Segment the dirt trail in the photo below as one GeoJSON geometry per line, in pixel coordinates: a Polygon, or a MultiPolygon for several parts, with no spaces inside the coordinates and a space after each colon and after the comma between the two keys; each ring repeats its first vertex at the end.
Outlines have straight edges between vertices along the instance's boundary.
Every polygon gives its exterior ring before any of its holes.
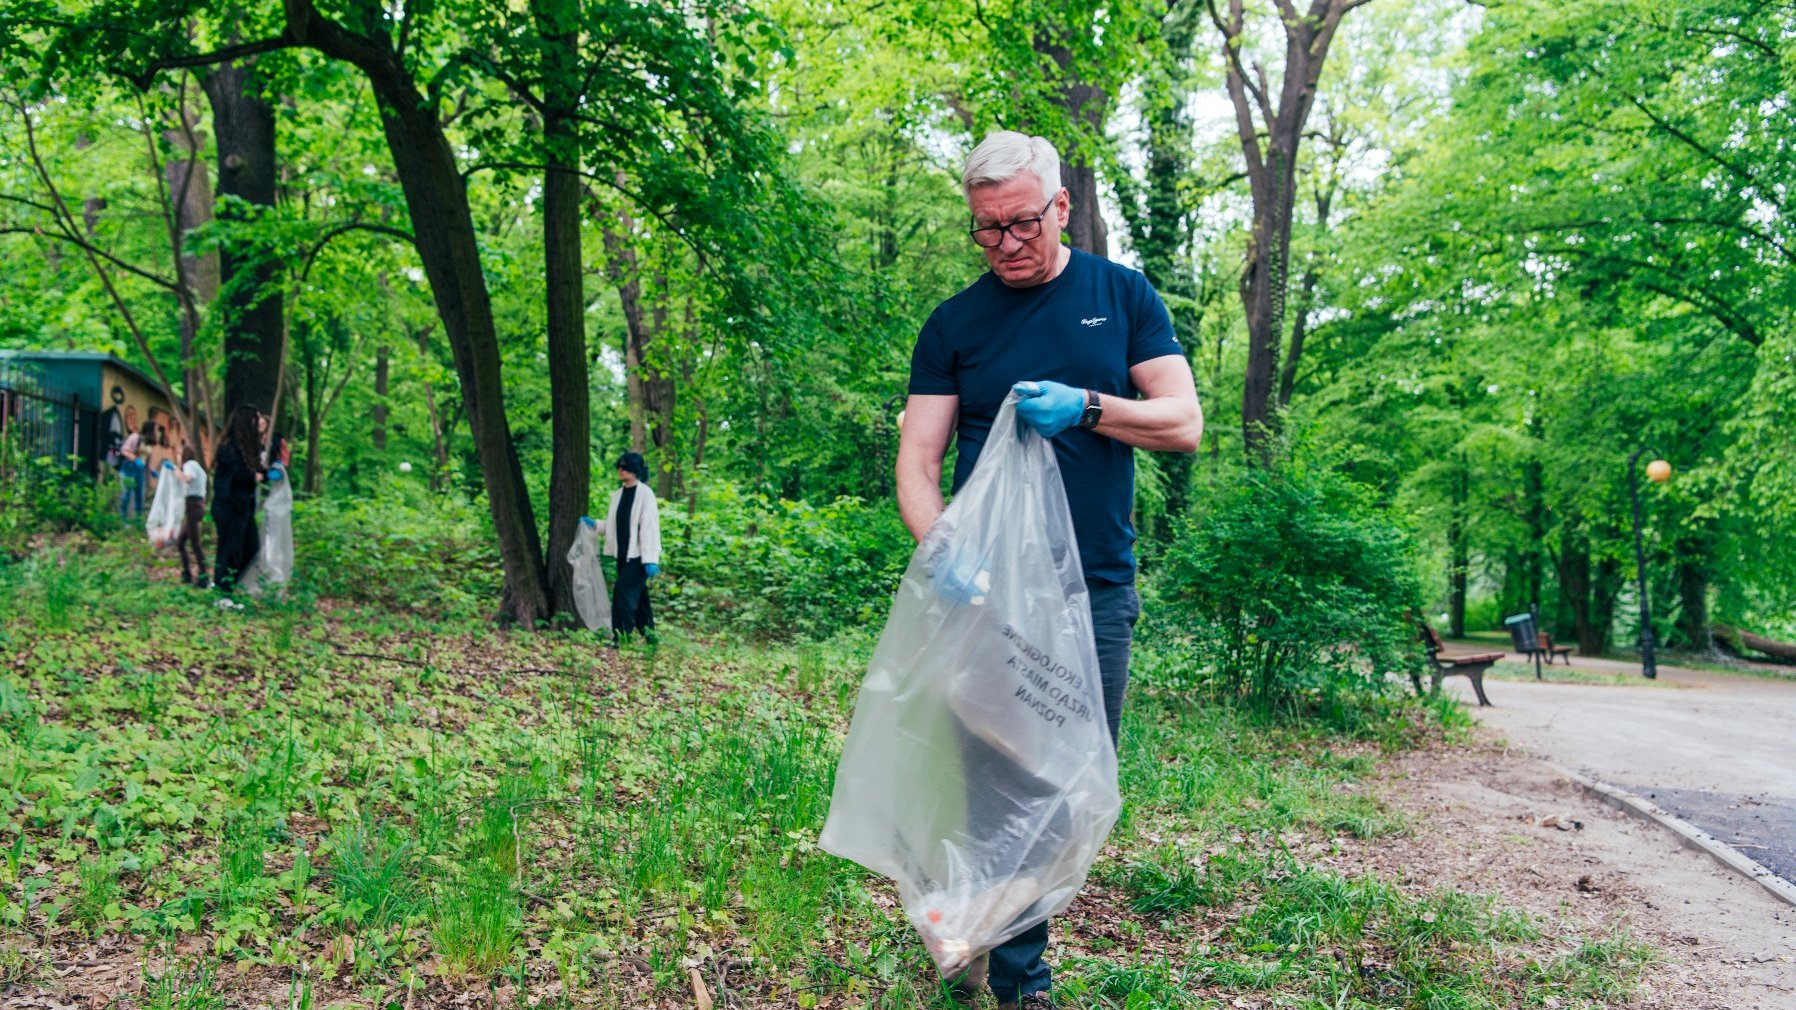
{"type": "Polygon", "coordinates": [[[1663,960],[1650,970],[1636,1006],[1656,1010],[1796,1010],[1796,909],[1695,851],[1681,847],[1669,832],[1631,817],[1592,798],[1541,761],[1495,743],[1498,733],[1480,728],[1478,745],[1412,754],[1389,763],[1381,792],[1411,817],[1413,831],[1402,837],[1374,843],[1355,857],[1366,867],[1419,888],[1448,887],[1492,895],[1542,916],[1570,921],[1588,937],[1601,938],[1617,924],[1658,950],[1663,960]]]}
{"type": "MultiPolygon", "coordinates": [[[[1570,668],[1555,666],[1547,681],[1488,680],[1486,687],[1495,706],[1478,710],[1478,719],[1499,732],[1512,746],[1646,798],[1739,849],[1790,882],[1796,883],[1796,726],[1796,679],[1759,677],[1662,666],[1657,681],[1640,679],[1636,665],[1579,657],[1570,668]],[[1569,674],[1621,676],[1621,683],[1600,684],[1554,681],[1569,674]]],[[[1468,701],[1471,697],[1463,678],[1454,678],[1449,689],[1468,701]]]]}

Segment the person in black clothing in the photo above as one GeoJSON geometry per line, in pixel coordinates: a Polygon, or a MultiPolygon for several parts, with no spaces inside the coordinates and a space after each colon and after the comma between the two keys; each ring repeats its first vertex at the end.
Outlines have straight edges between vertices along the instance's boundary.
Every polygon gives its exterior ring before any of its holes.
{"type": "Polygon", "coordinates": [[[230,416],[224,437],[215,453],[212,478],[214,494],[211,511],[217,534],[214,585],[222,591],[229,591],[259,550],[260,539],[254,519],[256,486],[264,474],[260,459],[262,438],[269,422],[251,405],[239,405],[230,416]]]}
{"type": "Polygon", "coordinates": [[[620,457],[617,464],[620,487],[612,496],[606,518],[600,530],[605,535],[604,554],[617,558],[617,576],[613,584],[612,616],[614,641],[637,630],[648,633],[653,626],[653,616],[647,589],[647,581],[658,575],[661,547],[657,501],[646,482],[648,473],[642,454],[630,452],[620,457]]]}

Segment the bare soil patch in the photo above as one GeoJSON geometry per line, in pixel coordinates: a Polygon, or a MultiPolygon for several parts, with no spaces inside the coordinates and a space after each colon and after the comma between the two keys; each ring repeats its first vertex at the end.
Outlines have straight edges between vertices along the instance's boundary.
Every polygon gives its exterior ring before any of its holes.
{"type": "Polygon", "coordinates": [[[1658,949],[1663,959],[1651,969],[1634,1006],[1672,1010],[1796,1010],[1796,910],[1701,853],[1681,846],[1672,834],[1601,803],[1539,760],[1488,742],[1490,731],[1480,730],[1480,741],[1469,746],[1433,748],[1393,759],[1382,766],[1379,792],[1412,819],[1410,832],[1351,850],[1339,857],[1342,870],[1365,869],[1422,889],[1441,887],[1494,894],[1504,902],[1568,924],[1587,935],[1601,936],[1617,926],[1658,949]]]}

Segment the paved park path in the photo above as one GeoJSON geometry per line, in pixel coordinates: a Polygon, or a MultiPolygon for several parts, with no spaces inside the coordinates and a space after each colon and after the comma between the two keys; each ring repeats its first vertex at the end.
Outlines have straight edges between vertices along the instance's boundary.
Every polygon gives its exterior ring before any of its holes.
{"type": "MultiPolygon", "coordinates": [[[[1660,665],[1656,682],[1639,677],[1639,665],[1574,656],[1569,673],[1633,677],[1620,685],[1554,681],[1569,671],[1563,664],[1552,667],[1546,682],[1487,677],[1484,687],[1494,707],[1475,709],[1479,718],[1515,747],[1645,797],[1742,851],[1785,879],[1796,884],[1796,679],[1716,673],[1660,665]]],[[[1475,705],[1468,681],[1461,677],[1446,681],[1457,696],[1475,705]]],[[[1487,646],[1452,642],[1449,652],[1488,651],[1487,646]]],[[[1520,664],[1503,667],[1520,673],[1520,664]]]]}

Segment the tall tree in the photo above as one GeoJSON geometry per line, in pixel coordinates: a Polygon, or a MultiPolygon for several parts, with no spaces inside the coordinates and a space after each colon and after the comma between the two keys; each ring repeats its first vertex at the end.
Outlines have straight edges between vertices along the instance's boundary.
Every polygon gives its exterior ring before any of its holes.
{"type": "Polygon", "coordinates": [[[1329,50],[1345,15],[1369,0],[1312,0],[1308,10],[1301,13],[1291,0],[1274,0],[1285,40],[1283,66],[1276,93],[1264,66],[1251,60],[1245,0],[1228,0],[1225,15],[1214,0],[1205,0],[1221,39],[1226,85],[1233,107],[1252,197],[1252,230],[1246,262],[1239,284],[1249,335],[1242,407],[1243,436],[1251,459],[1262,459],[1277,423],[1275,389],[1287,298],[1287,274],[1299,152],[1329,50]]]}

